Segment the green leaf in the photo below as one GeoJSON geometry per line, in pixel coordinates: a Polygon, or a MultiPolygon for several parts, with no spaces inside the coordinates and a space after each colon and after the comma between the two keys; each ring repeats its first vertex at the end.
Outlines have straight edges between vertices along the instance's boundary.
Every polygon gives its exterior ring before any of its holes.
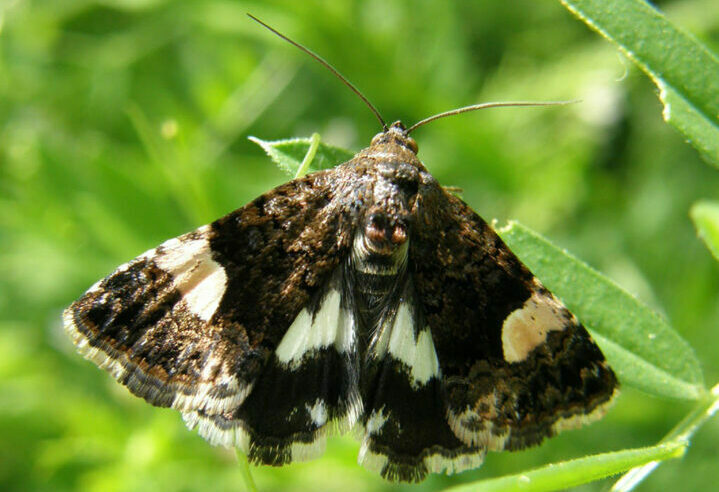
{"type": "MultiPolygon", "coordinates": [[[[265,141],[255,137],[247,137],[252,141],[261,146],[272,160],[287,174],[294,178],[297,174],[307,153],[311,146],[312,138],[297,138],[273,141],[265,141]]],[[[325,144],[320,143],[311,164],[307,170],[308,173],[331,168],[352,158],[353,154],[347,150],[325,144]]]]}
{"type": "Polygon", "coordinates": [[[445,492],[468,492],[472,491],[493,492],[522,490],[523,491],[544,491],[563,490],[620,473],[627,470],[650,462],[681,457],[686,449],[686,442],[678,441],[655,446],[594,455],[541,467],[519,474],[462,485],[445,489],[445,492]]]}
{"type": "Polygon", "coordinates": [[[563,300],[569,309],[590,329],[622,383],[659,396],[682,399],[699,399],[705,392],[700,365],[691,347],[668,324],[664,319],[612,281],[569,254],[553,245],[536,233],[517,223],[511,222],[508,226],[498,231],[507,244],[547,287],[563,300]]]}
{"type": "Polygon", "coordinates": [[[714,202],[705,201],[699,202],[693,205],[690,211],[690,215],[696,227],[699,237],[703,239],[711,253],[719,260],[719,202],[714,202]]]}
{"type": "Polygon", "coordinates": [[[694,107],[674,90],[662,81],[655,78],[655,82],[660,89],[660,99],[664,105],[663,115],[665,120],[677,128],[688,140],[691,144],[706,156],[710,157],[716,166],[719,161],[719,127],[712,121],[696,111],[694,107]]]}
{"type": "Polygon", "coordinates": [[[673,25],[658,11],[643,0],[561,0],[566,7],[591,27],[616,44],[643,70],[652,78],[659,88],[666,121],[682,132],[689,141],[715,164],[719,167],[719,58],[690,35],[673,25]]]}

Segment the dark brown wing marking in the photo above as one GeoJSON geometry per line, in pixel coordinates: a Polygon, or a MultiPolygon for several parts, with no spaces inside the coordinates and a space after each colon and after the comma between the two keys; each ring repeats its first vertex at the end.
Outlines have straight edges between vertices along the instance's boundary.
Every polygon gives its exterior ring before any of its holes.
{"type": "Polygon", "coordinates": [[[440,190],[425,196],[424,215],[420,212],[410,247],[410,262],[416,291],[432,334],[442,372],[449,422],[456,436],[467,444],[492,450],[519,449],[536,444],[564,428],[575,427],[601,416],[615,392],[617,381],[599,349],[581,324],[527,269],[483,220],[459,199],[440,190]]]}
{"type": "Polygon", "coordinates": [[[453,432],[448,423],[440,370],[430,331],[418,306],[410,278],[407,283],[401,291],[394,316],[386,320],[370,350],[362,374],[362,393],[365,409],[363,420],[364,436],[359,458],[362,465],[391,481],[420,482],[429,473],[456,473],[479,466],[483,461],[485,448],[462,442],[453,432]]]}
{"type": "Polygon", "coordinates": [[[208,415],[202,411],[186,414],[185,418],[191,428],[197,427],[201,435],[214,444],[239,447],[247,453],[251,461],[258,464],[281,465],[294,461],[302,461],[316,457],[323,452],[328,431],[334,430],[345,431],[354,425],[363,409],[358,392],[358,376],[355,319],[343,300],[341,266],[326,284],[317,303],[304,307],[284,336],[253,385],[252,391],[239,408],[220,415],[208,415]]]}
{"type": "Polygon", "coordinates": [[[314,298],[347,253],[351,237],[352,220],[337,203],[331,177],[332,170],[311,175],[282,185],[210,225],[166,242],[125,265],[95,285],[64,312],[65,327],[81,353],[111,374],[135,394],[158,406],[171,406],[184,412],[223,414],[237,408],[251,391],[252,385],[295,317],[314,298]]]}

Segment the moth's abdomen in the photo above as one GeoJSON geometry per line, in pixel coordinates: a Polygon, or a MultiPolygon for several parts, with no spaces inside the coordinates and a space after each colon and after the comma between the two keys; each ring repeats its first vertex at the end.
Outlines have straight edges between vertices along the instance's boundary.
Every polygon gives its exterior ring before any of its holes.
{"type": "Polygon", "coordinates": [[[356,285],[355,290],[366,296],[382,296],[388,294],[396,283],[397,274],[392,272],[374,273],[366,272],[355,269],[355,275],[356,285]]]}
{"type": "Polygon", "coordinates": [[[354,273],[355,279],[354,291],[357,309],[360,316],[365,322],[366,329],[371,329],[376,325],[393,291],[398,282],[398,274],[389,272],[383,273],[367,273],[355,269],[354,273]]]}

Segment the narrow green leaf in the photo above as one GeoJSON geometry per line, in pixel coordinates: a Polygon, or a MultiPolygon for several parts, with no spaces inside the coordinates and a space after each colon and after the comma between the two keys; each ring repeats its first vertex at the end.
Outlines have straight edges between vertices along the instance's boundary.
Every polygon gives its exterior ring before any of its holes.
{"type": "Polygon", "coordinates": [[[609,279],[532,231],[516,222],[498,231],[503,239],[520,258],[541,280],[551,290],[563,300],[571,311],[592,331],[610,363],[617,372],[622,383],[659,396],[683,399],[697,399],[705,393],[700,365],[692,349],[668,324],[665,320],[609,279]]]}
{"type": "Polygon", "coordinates": [[[690,215],[694,223],[700,238],[702,238],[713,255],[719,261],[719,202],[699,202],[693,205],[690,211],[690,215]]]}
{"type": "Polygon", "coordinates": [[[601,348],[606,358],[611,364],[622,384],[634,387],[647,393],[678,399],[696,399],[702,393],[701,386],[689,384],[680,378],[675,377],[667,370],[657,366],[608,338],[603,336],[596,330],[590,329],[592,335],[601,348]]]}
{"type": "Polygon", "coordinates": [[[462,485],[445,489],[445,492],[461,492],[480,491],[485,492],[526,491],[544,491],[563,490],[617,474],[627,470],[650,462],[681,457],[686,449],[686,442],[677,441],[655,446],[594,455],[541,467],[519,474],[462,485]]]}
{"type": "Polygon", "coordinates": [[[660,99],[664,106],[663,116],[665,120],[674,126],[687,138],[688,142],[707,156],[713,159],[713,163],[718,165],[719,147],[719,126],[696,111],[694,107],[669,86],[660,80],[654,79],[660,90],[660,99]]]}
{"type": "Polygon", "coordinates": [[[566,7],[591,27],[616,44],[643,70],[651,77],[660,89],[661,99],[665,106],[664,119],[683,133],[689,141],[715,164],[719,166],[719,74],[719,58],[693,37],[672,24],[663,15],[644,0],[560,0],[566,7]]]}
{"type": "MultiPolygon", "coordinates": [[[[312,138],[300,138],[272,141],[265,141],[255,137],[248,138],[263,148],[268,155],[284,172],[293,177],[297,175],[302,163],[312,144],[312,138]]],[[[311,164],[307,170],[308,173],[331,168],[352,158],[353,154],[347,150],[325,144],[320,143],[311,164]]]]}

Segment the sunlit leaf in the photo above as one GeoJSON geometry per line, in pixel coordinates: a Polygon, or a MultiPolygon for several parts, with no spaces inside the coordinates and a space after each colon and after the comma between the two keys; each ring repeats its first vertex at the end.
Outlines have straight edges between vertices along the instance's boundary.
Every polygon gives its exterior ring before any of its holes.
{"type": "MultiPolygon", "coordinates": [[[[250,140],[261,146],[278,167],[292,177],[296,175],[311,145],[311,138],[299,138],[271,141],[267,141],[254,137],[249,137],[250,140]]],[[[309,173],[324,169],[329,169],[352,158],[354,154],[349,151],[336,147],[320,143],[313,160],[307,171],[309,173]]]]}
{"type": "Polygon", "coordinates": [[[674,25],[661,13],[644,0],[561,0],[564,5],[591,27],[616,44],[643,70],[652,78],[659,88],[664,110],[664,119],[681,131],[689,141],[715,164],[719,165],[719,68],[719,58],[693,37],[674,25]]]}

